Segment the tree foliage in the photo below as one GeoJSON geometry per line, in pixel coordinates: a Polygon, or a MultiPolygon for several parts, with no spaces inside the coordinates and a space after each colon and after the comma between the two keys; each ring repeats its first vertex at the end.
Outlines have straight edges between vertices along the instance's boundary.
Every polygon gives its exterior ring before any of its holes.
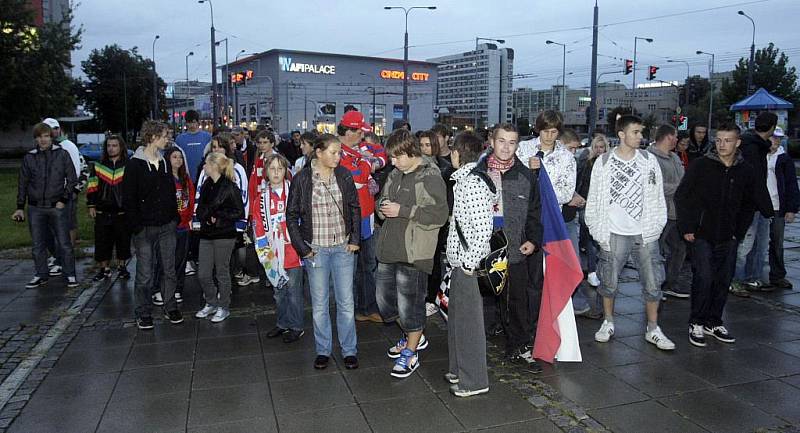
{"type": "MultiPolygon", "coordinates": [[[[789,62],[788,56],[770,43],[769,45],[756,51],[754,60],[753,81],[754,91],[762,87],[772,94],[792,102],[797,108],[800,103],[800,90],[797,85],[797,79],[796,68],[788,66],[789,62]]],[[[727,107],[746,97],[747,91],[748,59],[740,58],[732,74],[732,80],[723,81],[721,90],[722,100],[727,107]]]]}
{"type": "Polygon", "coordinates": [[[23,128],[39,121],[43,118],[70,115],[75,108],[75,99],[72,90],[75,80],[68,74],[71,67],[71,51],[79,47],[82,29],[72,27],[72,12],[67,10],[60,22],[45,23],[42,27],[36,27],[34,21],[34,13],[27,0],[0,0],[0,128],[7,129],[14,127],[23,128]]]}
{"type": "MultiPolygon", "coordinates": [[[[143,58],[138,52],[136,47],[126,50],[115,44],[93,50],[86,61],[82,61],[82,69],[87,78],[83,98],[88,109],[94,113],[105,129],[115,131],[136,130],[149,115],[153,104],[153,60],[143,58]]],[[[160,118],[162,117],[164,99],[163,95],[164,81],[157,77],[159,88],[160,118]]]]}

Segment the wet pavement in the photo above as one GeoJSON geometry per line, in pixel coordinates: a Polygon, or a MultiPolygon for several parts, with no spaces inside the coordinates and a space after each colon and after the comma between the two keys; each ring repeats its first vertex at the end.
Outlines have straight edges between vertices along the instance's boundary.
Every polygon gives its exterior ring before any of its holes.
{"type": "MultiPolygon", "coordinates": [[[[238,289],[233,299],[233,316],[219,325],[192,318],[202,299],[194,276],[188,278],[183,309],[187,321],[177,326],[158,319],[154,331],[138,331],[133,322],[132,279],[68,289],[57,278],[38,290],[24,290],[24,283],[31,277],[32,261],[0,261],[0,431],[17,432],[425,432],[489,431],[494,432],[716,432],[797,431],[800,420],[800,289],[754,294],[750,299],[730,297],[725,316],[726,325],[738,340],[733,346],[711,340],[706,348],[691,347],[687,339],[688,300],[670,299],[661,306],[660,325],[677,346],[674,352],[662,352],[644,341],[644,306],[634,270],[626,270],[617,303],[616,336],[606,345],[592,340],[600,321],[577,319],[584,362],[555,364],[536,376],[501,361],[503,338],[489,339],[490,394],[457,400],[442,377],[447,367],[446,325],[437,317],[430,317],[426,334],[432,344],[421,355],[421,368],[405,381],[389,377],[392,362],[384,353],[399,335],[393,325],[358,324],[360,369],[345,371],[338,349],[328,370],[313,370],[314,347],[309,308],[306,313],[306,335],[291,345],[265,335],[275,324],[273,293],[261,283],[238,289]]],[[[790,281],[800,288],[800,224],[787,225],[786,254],[790,281]]],[[[90,274],[90,262],[81,263],[81,275],[90,274]]]]}

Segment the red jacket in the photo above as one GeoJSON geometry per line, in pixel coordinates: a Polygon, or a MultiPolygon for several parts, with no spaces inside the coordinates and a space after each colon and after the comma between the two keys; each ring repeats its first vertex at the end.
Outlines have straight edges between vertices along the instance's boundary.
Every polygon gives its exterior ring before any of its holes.
{"type": "Polygon", "coordinates": [[[195,189],[191,180],[187,178],[186,180],[186,189],[185,191],[179,179],[175,178],[175,182],[176,198],[180,220],[177,227],[178,231],[186,231],[190,229],[195,199],[195,189]]]}
{"type": "Polygon", "coordinates": [[[372,234],[372,223],[374,219],[375,203],[374,198],[370,193],[368,185],[371,177],[371,166],[367,159],[356,150],[352,149],[343,144],[340,165],[350,171],[352,175],[358,195],[359,203],[361,211],[361,239],[368,239],[372,234]]]}

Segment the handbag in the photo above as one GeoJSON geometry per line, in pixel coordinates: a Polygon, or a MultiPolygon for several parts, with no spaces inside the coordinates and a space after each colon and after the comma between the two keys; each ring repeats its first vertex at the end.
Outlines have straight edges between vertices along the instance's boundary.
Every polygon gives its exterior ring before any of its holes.
{"type": "MultiPolygon", "coordinates": [[[[507,252],[508,242],[506,235],[501,229],[493,231],[489,241],[490,247],[490,252],[480,260],[478,266],[475,268],[474,273],[478,281],[479,290],[482,296],[497,296],[502,293],[507,283],[508,263],[508,256],[507,252]]],[[[459,224],[456,219],[456,229],[459,239],[464,250],[468,250],[468,245],[459,224]]]]}

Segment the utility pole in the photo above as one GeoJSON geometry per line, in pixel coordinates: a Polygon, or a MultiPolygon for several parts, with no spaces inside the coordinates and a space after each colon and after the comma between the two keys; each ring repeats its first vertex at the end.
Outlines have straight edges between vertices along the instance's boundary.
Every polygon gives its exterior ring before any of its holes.
{"type": "Polygon", "coordinates": [[[222,40],[218,41],[215,46],[219,46],[223,41],[225,44],[225,75],[226,77],[225,82],[225,86],[223,90],[223,103],[226,116],[228,114],[229,98],[229,70],[228,47],[228,39],[227,37],[222,40]]]}
{"type": "Polygon", "coordinates": [[[599,9],[596,0],[593,12],[593,32],[592,55],[590,90],[590,100],[588,124],[588,135],[590,141],[595,129],[597,118],[596,114],[597,104],[597,83],[598,33],[599,9]]]}
{"type": "Polygon", "coordinates": [[[633,86],[632,93],[633,96],[631,100],[631,107],[633,110],[634,102],[636,98],[636,79],[637,57],[637,44],[638,40],[643,40],[649,43],[653,42],[653,38],[648,38],[635,36],[634,45],[634,53],[632,73],[633,86]]]}
{"type": "Polygon", "coordinates": [[[715,54],[702,51],[698,50],[695,54],[701,55],[705,55],[710,56],[711,61],[709,69],[709,84],[710,88],[709,93],[709,104],[708,123],[707,128],[710,135],[711,128],[713,108],[713,99],[714,89],[713,78],[715,58],[715,54]]]}
{"type": "Polygon", "coordinates": [[[123,69],[123,89],[124,111],[124,121],[125,135],[125,139],[129,142],[131,141],[128,135],[128,115],[127,92],[127,82],[126,73],[123,69]]]}
{"type": "Polygon", "coordinates": [[[211,36],[210,45],[211,49],[212,83],[212,108],[213,112],[212,117],[212,131],[217,131],[217,118],[220,112],[219,111],[217,93],[216,57],[216,46],[214,22],[213,5],[211,0],[197,0],[201,4],[207,2],[209,3],[211,14],[211,36]]]}
{"type": "Polygon", "coordinates": [[[153,78],[153,88],[154,96],[153,109],[151,117],[152,120],[156,120],[158,113],[158,88],[156,68],[155,59],[155,47],[156,41],[161,37],[158,35],[156,35],[153,41],[152,46],[153,78]]]}
{"type": "MultiPolygon", "coordinates": [[[[479,87],[478,83],[479,77],[478,59],[479,41],[496,42],[502,44],[506,43],[504,39],[497,39],[476,37],[475,54],[475,62],[474,60],[475,67],[473,89],[474,87],[474,96],[473,100],[474,108],[473,114],[474,122],[474,130],[477,131],[479,123],[478,107],[479,97],[479,87]]],[[[487,124],[488,122],[488,89],[489,85],[488,66],[488,60],[487,63],[487,124]]],[[[500,92],[504,91],[501,87],[500,92]]]]}
{"type": "Polygon", "coordinates": [[[750,57],[748,65],[747,88],[747,96],[751,95],[754,91],[753,84],[754,62],[755,42],[755,25],[754,20],[743,11],[739,9],[738,14],[743,16],[747,18],[751,21],[753,29],[752,37],[752,41],[750,49],[750,57]]]}

